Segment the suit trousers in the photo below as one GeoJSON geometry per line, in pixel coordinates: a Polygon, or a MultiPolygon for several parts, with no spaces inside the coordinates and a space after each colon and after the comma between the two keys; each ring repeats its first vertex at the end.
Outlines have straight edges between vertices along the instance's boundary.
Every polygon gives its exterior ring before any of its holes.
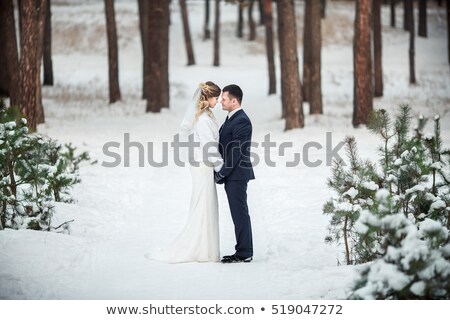
{"type": "Polygon", "coordinates": [[[238,256],[246,258],[253,256],[253,250],[252,235],[251,222],[247,202],[247,187],[248,181],[244,180],[225,180],[225,189],[227,196],[230,210],[235,229],[236,243],[235,249],[238,256]]]}

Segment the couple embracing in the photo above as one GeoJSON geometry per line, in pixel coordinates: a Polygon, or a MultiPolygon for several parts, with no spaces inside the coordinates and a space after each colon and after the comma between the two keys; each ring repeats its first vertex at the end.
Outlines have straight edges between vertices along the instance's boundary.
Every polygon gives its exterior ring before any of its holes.
{"type": "Polygon", "coordinates": [[[247,203],[247,185],[249,181],[255,178],[250,158],[250,150],[252,130],[252,123],[241,106],[243,94],[241,88],[234,84],[226,86],[221,90],[214,82],[200,83],[194,98],[194,102],[186,111],[181,130],[181,134],[193,134],[193,140],[196,144],[190,163],[190,168],[192,179],[192,189],[188,219],[185,226],[172,244],[165,249],[153,255],[152,259],[171,263],[192,262],[218,262],[227,263],[248,262],[252,261],[253,251],[251,223],[247,203]],[[235,253],[224,257],[220,260],[219,249],[219,211],[216,184],[224,185],[234,226],[236,240],[235,253]],[[211,110],[217,105],[220,95],[222,109],[228,112],[227,119],[220,128],[211,110]]]}

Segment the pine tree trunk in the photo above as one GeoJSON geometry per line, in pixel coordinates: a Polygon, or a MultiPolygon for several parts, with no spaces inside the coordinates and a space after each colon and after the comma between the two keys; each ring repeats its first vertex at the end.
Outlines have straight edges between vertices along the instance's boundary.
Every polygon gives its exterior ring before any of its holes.
{"type": "Polygon", "coordinates": [[[280,45],[281,77],[282,77],[282,105],[285,112],[285,130],[304,127],[304,120],[302,102],[302,93],[299,72],[299,67],[297,49],[297,42],[294,0],[279,0],[277,3],[277,16],[282,18],[278,18],[278,34],[280,45]]]}
{"type": "Polygon", "coordinates": [[[219,66],[220,64],[220,0],[215,0],[215,18],[214,39],[214,57],[213,66],[219,66]]]}
{"type": "Polygon", "coordinates": [[[321,18],[324,19],[326,18],[326,0],[321,0],[321,18]]]}
{"type": "Polygon", "coordinates": [[[243,11],[242,0],[239,0],[237,5],[238,9],[238,21],[237,30],[236,34],[238,38],[242,38],[243,36],[243,26],[244,22],[243,21],[243,11]]]}
{"type": "Polygon", "coordinates": [[[248,7],[248,14],[249,32],[249,41],[252,41],[256,39],[256,24],[253,17],[254,0],[250,0],[248,7]]]}
{"type": "Polygon", "coordinates": [[[344,221],[344,228],[343,232],[344,236],[345,249],[346,261],[347,265],[351,265],[350,254],[348,240],[347,232],[348,233],[347,229],[348,221],[348,216],[345,216],[344,221]]]}
{"type": "Polygon", "coordinates": [[[321,3],[318,1],[312,1],[311,6],[311,36],[310,40],[311,45],[310,86],[310,114],[322,114],[323,112],[322,100],[321,81],[321,3]]]}
{"type": "Polygon", "coordinates": [[[162,18],[162,13],[161,2],[165,0],[154,0],[148,2],[147,43],[148,64],[149,72],[146,76],[146,84],[148,85],[147,92],[147,104],[146,111],[155,113],[161,111],[161,89],[162,77],[160,64],[162,64],[161,53],[161,48],[162,44],[160,31],[162,18]]]}
{"type": "Polygon", "coordinates": [[[265,25],[265,21],[264,4],[265,0],[258,0],[258,4],[260,16],[260,19],[259,24],[261,25],[265,25]]]}
{"type": "Polygon", "coordinates": [[[5,20],[8,31],[6,35],[6,46],[9,75],[10,85],[9,83],[10,101],[10,106],[14,106],[20,108],[21,104],[21,98],[20,94],[21,90],[21,83],[19,60],[18,46],[16,32],[16,27],[14,15],[14,9],[13,0],[6,1],[1,1],[6,3],[6,20],[5,20]]]}
{"type": "MultiPolygon", "coordinates": [[[[1,230],[5,229],[7,220],[6,215],[7,204],[6,200],[2,200],[2,209],[0,213],[0,230],[1,230]]],[[[3,194],[7,195],[7,189],[5,186],[3,189],[3,194]]],[[[449,214],[450,216],[450,213],[449,214]]]]}
{"type": "Polygon", "coordinates": [[[396,9],[396,4],[397,0],[390,0],[390,23],[391,27],[396,27],[396,12],[395,7],[396,9]]]}
{"type": "MultiPolygon", "coordinates": [[[[0,50],[0,70],[3,70],[0,73],[0,97],[10,97],[10,73],[7,58],[7,50],[0,50]]],[[[0,44],[6,44],[7,28],[6,21],[5,17],[6,13],[4,6],[7,5],[6,1],[0,1],[0,44]]]]}
{"type": "Polygon", "coordinates": [[[56,202],[60,202],[61,200],[60,196],[59,189],[54,189],[54,197],[56,202]]]}
{"type": "Polygon", "coordinates": [[[38,35],[37,46],[37,51],[36,70],[37,68],[36,77],[36,115],[36,120],[37,124],[45,123],[45,118],[43,105],[42,100],[41,70],[42,61],[44,46],[44,39],[45,29],[47,10],[47,0],[37,0],[36,9],[38,13],[37,20],[38,18],[37,31],[38,35]]]}
{"type": "Polygon", "coordinates": [[[419,0],[419,10],[418,35],[422,37],[427,37],[427,0],[419,0]]]}
{"type": "Polygon", "coordinates": [[[374,52],[374,96],[379,97],[383,96],[383,83],[382,60],[382,42],[381,9],[381,0],[373,0],[373,30],[374,52]]]}
{"type": "Polygon", "coordinates": [[[111,104],[122,99],[121,98],[119,80],[118,53],[117,34],[115,17],[114,0],[105,0],[105,9],[107,32],[108,51],[109,79],[109,100],[111,104]]]}
{"type": "Polygon", "coordinates": [[[193,49],[190,32],[188,16],[188,12],[186,4],[186,0],[179,0],[179,5],[180,5],[183,24],[183,29],[184,33],[185,43],[187,53],[188,61],[187,65],[189,66],[191,65],[195,65],[195,59],[193,49]]]}
{"type": "Polygon", "coordinates": [[[367,124],[368,116],[373,108],[372,68],[371,65],[371,22],[372,0],[356,0],[356,7],[355,28],[354,43],[354,95],[353,126],[357,127],[362,124],[367,124]]]}
{"type": "Polygon", "coordinates": [[[205,0],[205,14],[204,31],[204,35],[203,40],[205,40],[210,39],[211,35],[210,29],[209,29],[210,11],[210,0],[205,0]]]}
{"type": "Polygon", "coordinates": [[[22,17],[21,12],[23,12],[23,0],[17,0],[18,9],[19,15],[18,13],[19,33],[19,48],[22,48],[21,38],[22,32],[23,34],[22,25],[23,25],[22,21],[22,17]]]}
{"type": "Polygon", "coordinates": [[[161,64],[160,64],[162,80],[161,87],[161,108],[170,108],[170,95],[169,72],[169,38],[170,16],[170,2],[162,0],[161,5],[162,11],[161,20],[159,24],[160,28],[161,44],[161,64]]]}
{"type": "Polygon", "coordinates": [[[27,126],[33,133],[36,129],[36,100],[37,96],[36,92],[37,64],[37,59],[38,25],[36,8],[35,7],[35,1],[31,0],[22,0],[21,3],[22,10],[20,13],[22,26],[21,43],[21,48],[20,69],[21,79],[20,83],[21,111],[27,120],[27,126]]]}
{"type": "Polygon", "coordinates": [[[408,18],[410,34],[409,49],[409,60],[410,80],[410,84],[415,84],[416,82],[415,71],[415,34],[414,29],[415,31],[414,22],[414,5],[412,1],[408,1],[407,4],[408,7],[407,11],[409,15],[408,18]]]}
{"type": "Polygon", "coordinates": [[[36,113],[35,115],[36,119],[36,123],[39,124],[45,123],[45,116],[42,99],[42,91],[41,78],[40,76],[41,72],[41,68],[40,61],[38,67],[37,65],[36,86],[36,96],[37,94],[36,101],[36,113]]]}
{"type": "Polygon", "coordinates": [[[305,0],[304,28],[303,41],[303,102],[310,102],[310,85],[311,63],[311,20],[311,14],[312,0],[305,0]]]}
{"type": "Polygon", "coordinates": [[[139,22],[140,32],[141,36],[142,50],[143,63],[142,84],[142,99],[147,99],[148,93],[147,91],[149,87],[148,82],[149,76],[149,68],[147,46],[148,48],[147,42],[148,34],[147,36],[148,28],[148,20],[149,14],[148,1],[144,0],[138,0],[139,22]]]}
{"type": "Polygon", "coordinates": [[[2,50],[2,54],[5,58],[6,66],[4,70],[7,72],[2,72],[7,78],[8,82],[7,86],[10,99],[10,106],[20,107],[21,100],[20,93],[20,75],[19,64],[18,47],[17,43],[13,0],[4,0],[0,2],[0,17],[1,21],[0,23],[5,29],[0,31],[5,37],[1,40],[4,45],[5,50],[2,50]]]}
{"type": "Polygon", "coordinates": [[[13,160],[9,159],[7,159],[6,164],[6,168],[9,175],[9,181],[11,192],[10,197],[11,195],[13,199],[12,202],[13,210],[10,221],[12,226],[15,224],[15,218],[17,211],[16,207],[17,205],[17,184],[15,175],[14,170],[14,165],[13,160]]]}
{"type": "Polygon", "coordinates": [[[264,2],[263,4],[264,14],[266,41],[266,48],[268,65],[269,83],[269,95],[276,93],[276,78],[275,67],[274,54],[273,31],[273,21],[272,16],[273,8],[271,0],[263,0],[264,2]]]}
{"type": "Polygon", "coordinates": [[[403,26],[405,31],[409,31],[409,27],[410,23],[409,21],[410,15],[409,11],[408,11],[410,7],[409,4],[412,0],[404,0],[403,2],[404,20],[404,24],[403,26]]]}
{"type": "MultiPolygon", "coordinates": [[[[285,74],[285,70],[283,68],[287,67],[286,66],[285,64],[281,63],[281,43],[285,40],[281,38],[281,31],[280,31],[282,27],[280,26],[281,22],[279,18],[278,17],[280,13],[279,6],[281,5],[278,3],[276,3],[277,9],[277,21],[278,43],[279,52],[280,60],[280,81],[281,89],[282,111],[281,115],[282,119],[286,119],[286,112],[287,104],[285,103],[286,97],[283,96],[283,91],[285,87],[285,77],[282,75],[285,74]]],[[[265,0],[263,1],[268,1],[273,2],[270,0],[265,0]]]]}
{"type": "Polygon", "coordinates": [[[51,15],[51,0],[47,0],[44,37],[43,65],[44,67],[44,85],[53,86],[54,83],[53,76],[52,51],[51,46],[52,46],[51,15]]]}

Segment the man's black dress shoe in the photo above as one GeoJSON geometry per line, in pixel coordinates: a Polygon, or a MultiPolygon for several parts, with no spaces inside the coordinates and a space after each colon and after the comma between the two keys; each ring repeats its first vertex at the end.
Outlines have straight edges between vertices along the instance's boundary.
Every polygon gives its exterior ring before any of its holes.
{"type": "Polygon", "coordinates": [[[248,263],[252,261],[252,257],[241,257],[235,254],[227,256],[224,256],[221,261],[223,263],[239,263],[241,262],[248,263]]]}

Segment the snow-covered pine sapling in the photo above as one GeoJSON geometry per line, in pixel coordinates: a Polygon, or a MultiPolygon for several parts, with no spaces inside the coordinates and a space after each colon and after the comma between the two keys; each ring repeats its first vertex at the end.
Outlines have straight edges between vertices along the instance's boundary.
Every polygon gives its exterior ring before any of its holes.
{"type": "Polygon", "coordinates": [[[370,130],[378,135],[383,141],[379,150],[381,155],[379,163],[382,171],[378,174],[374,164],[363,165],[356,152],[356,143],[353,138],[346,141],[346,145],[350,167],[346,167],[343,163],[335,163],[328,185],[338,194],[325,204],[323,212],[332,215],[326,242],[336,242],[345,246],[346,263],[361,263],[373,260],[385,254],[380,242],[386,236],[381,229],[374,229],[369,226],[367,230],[355,229],[355,222],[364,209],[379,218],[400,212],[418,226],[421,222],[427,219],[438,221],[444,226],[449,227],[450,197],[450,150],[443,150],[440,134],[439,118],[435,117],[435,127],[434,134],[424,134],[423,132],[427,119],[420,115],[414,135],[409,134],[411,118],[411,109],[404,104],[393,122],[384,110],[376,111],[371,117],[370,130]],[[384,210],[386,205],[373,197],[378,188],[385,190],[392,199],[389,210],[384,210]],[[368,168],[365,172],[362,168],[368,168]]]}
{"type": "Polygon", "coordinates": [[[379,177],[375,171],[374,164],[367,160],[361,160],[358,154],[356,142],[354,137],[346,137],[345,142],[345,146],[347,153],[348,165],[341,161],[335,161],[332,170],[332,176],[328,181],[328,186],[335,191],[337,195],[329,200],[323,207],[323,213],[331,215],[329,230],[329,235],[324,239],[328,243],[336,242],[340,244],[343,242],[345,249],[345,263],[350,264],[359,263],[372,260],[374,253],[369,250],[365,250],[366,246],[361,245],[360,242],[370,242],[374,240],[367,237],[363,239],[356,234],[354,228],[354,223],[358,218],[362,209],[370,208],[373,204],[373,197],[378,187],[378,183],[379,177]]]}
{"type": "Polygon", "coordinates": [[[1,228],[4,229],[6,227],[17,228],[20,223],[18,219],[23,213],[23,207],[19,193],[21,186],[26,185],[27,181],[17,174],[15,170],[17,163],[26,157],[31,148],[30,138],[28,134],[28,130],[25,119],[16,122],[19,113],[16,109],[10,108],[6,109],[2,108],[0,112],[0,190],[1,212],[1,228]]]}
{"type": "Polygon", "coordinates": [[[424,141],[431,158],[430,163],[432,179],[431,189],[427,196],[430,203],[426,216],[434,220],[439,220],[450,229],[450,150],[443,148],[440,129],[440,118],[437,114],[434,118],[434,135],[425,135],[424,141]]]}
{"type": "MultiPolygon", "coordinates": [[[[91,160],[89,155],[88,152],[83,152],[78,155],[75,155],[76,147],[72,146],[71,142],[67,144],[65,144],[65,149],[61,154],[67,161],[67,166],[68,170],[70,173],[74,173],[78,172],[80,163],[91,160]]],[[[93,164],[94,162],[90,163],[93,164]]]]}
{"type": "Polygon", "coordinates": [[[383,235],[381,245],[384,255],[379,259],[370,264],[364,265],[349,295],[350,299],[450,299],[450,247],[448,230],[439,222],[430,219],[426,219],[416,225],[401,212],[395,213],[395,198],[387,189],[380,189],[375,197],[380,205],[377,212],[363,211],[356,223],[356,228],[360,234],[376,231],[383,235]]]}
{"type": "Polygon", "coordinates": [[[430,200],[427,196],[427,183],[431,169],[429,165],[428,156],[423,143],[423,128],[428,120],[422,116],[419,117],[418,125],[415,129],[416,135],[411,137],[409,133],[411,120],[411,108],[407,105],[401,105],[399,113],[392,124],[389,116],[385,110],[378,110],[371,115],[368,128],[383,139],[383,144],[380,148],[381,157],[380,162],[383,173],[383,180],[381,185],[397,196],[398,200],[397,203],[405,215],[412,214],[415,218],[419,220],[424,218],[423,209],[430,206],[430,200]]]}
{"type": "Polygon", "coordinates": [[[351,293],[350,298],[361,299],[448,299],[450,290],[450,250],[448,222],[450,207],[450,152],[443,149],[440,133],[439,116],[434,117],[434,134],[424,134],[423,130],[427,120],[421,115],[414,136],[407,135],[405,129],[409,127],[409,110],[403,106],[393,128],[392,141],[385,142],[386,149],[390,163],[384,164],[386,157],[383,156],[380,162],[383,169],[387,167],[382,184],[383,188],[377,192],[374,206],[369,210],[363,210],[355,224],[355,232],[361,237],[369,236],[375,233],[379,234],[379,248],[382,256],[374,262],[363,267],[351,293]]]}
{"type": "MultiPolygon", "coordinates": [[[[392,162],[393,155],[390,151],[389,145],[391,141],[391,139],[395,134],[392,129],[391,119],[385,109],[381,109],[375,111],[369,116],[368,129],[377,135],[379,135],[383,142],[382,146],[379,147],[379,153],[381,154],[382,158],[381,162],[385,181],[388,177],[389,173],[391,169],[390,166],[392,162]]],[[[391,191],[391,185],[390,188],[391,191]]]]}
{"type": "MultiPolygon", "coordinates": [[[[56,230],[51,225],[52,217],[54,213],[54,201],[72,202],[69,191],[74,184],[81,182],[78,173],[80,162],[89,160],[89,155],[85,152],[75,156],[75,148],[68,144],[63,147],[58,141],[36,133],[29,134],[25,119],[21,117],[20,112],[12,108],[5,108],[0,105],[0,229],[9,228],[26,228],[38,230],[56,230]]],[[[67,227],[66,222],[62,226],[67,227]]]]}

